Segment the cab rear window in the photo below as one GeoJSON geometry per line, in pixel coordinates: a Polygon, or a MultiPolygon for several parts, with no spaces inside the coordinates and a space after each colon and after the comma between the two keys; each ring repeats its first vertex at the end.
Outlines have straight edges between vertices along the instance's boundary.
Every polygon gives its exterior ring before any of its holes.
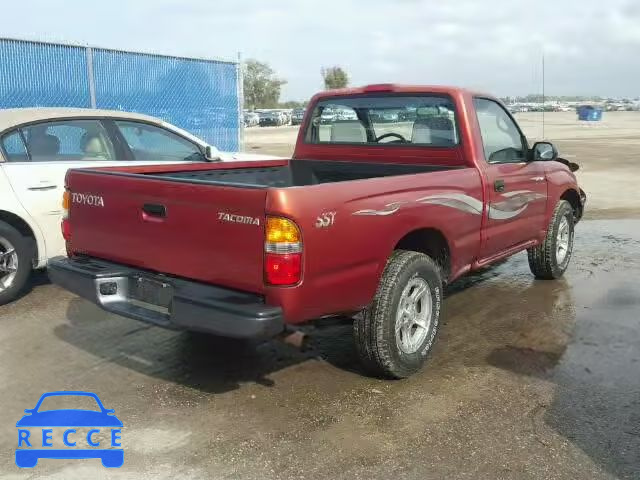
{"type": "Polygon", "coordinates": [[[410,145],[453,147],[459,143],[457,120],[453,101],[447,96],[425,95],[410,96],[404,95],[365,95],[321,100],[315,106],[305,133],[305,142],[316,144],[410,145]]]}

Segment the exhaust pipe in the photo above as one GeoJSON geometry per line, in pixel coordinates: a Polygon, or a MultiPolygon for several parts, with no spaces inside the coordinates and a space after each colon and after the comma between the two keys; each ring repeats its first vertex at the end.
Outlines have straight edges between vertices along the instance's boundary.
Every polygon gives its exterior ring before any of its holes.
{"type": "Polygon", "coordinates": [[[309,336],[305,333],[300,330],[286,329],[277,337],[282,342],[299,350],[303,351],[307,348],[308,340],[309,336]]]}

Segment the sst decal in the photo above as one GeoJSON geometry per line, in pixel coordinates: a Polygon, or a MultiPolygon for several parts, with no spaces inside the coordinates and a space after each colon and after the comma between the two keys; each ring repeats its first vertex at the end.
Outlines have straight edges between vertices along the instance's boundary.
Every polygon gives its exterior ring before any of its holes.
{"type": "Polygon", "coordinates": [[[316,228],[324,228],[329,227],[333,225],[335,221],[336,211],[330,212],[324,212],[319,216],[317,217],[315,225],[316,228]]]}
{"type": "Polygon", "coordinates": [[[16,424],[18,430],[17,447],[15,453],[15,464],[21,468],[34,468],[40,458],[55,459],[77,459],[100,458],[104,467],[117,468],[122,466],[124,459],[121,436],[123,424],[115,415],[114,410],[105,408],[96,393],[77,391],[57,391],[43,394],[33,409],[25,409],[25,415],[16,424]],[[94,409],[47,409],[43,402],[53,399],[58,403],[77,405],[79,396],[94,409]]]}

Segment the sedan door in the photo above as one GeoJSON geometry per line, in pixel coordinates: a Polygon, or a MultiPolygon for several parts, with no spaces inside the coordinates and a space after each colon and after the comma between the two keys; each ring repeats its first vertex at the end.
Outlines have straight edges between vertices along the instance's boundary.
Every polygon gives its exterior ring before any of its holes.
{"type": "Polygon", "coordinates": [[[65,243],[61,234],[62,202],[65,175],[68,169],[120,165],[135,165],[166,162],[179,163],[205,160],[199,147],[189,140],[165,129],[141,122],[105,119],[88,119],[53,120],[19,127],[2,136],[1,142],[7,162],[3,163],[3,169],[21,204],[38,225],[45,236],[46,258],[66,254],[65,243]]]}
{"type": "Polygon", "coordinates": [[[65,244],[61,235],[60,226],[63,212],[62,203],[65,176],[68,169],[116,164],[118,157],[108,134],[99,120],[89,119],[44,122],[25,126],[10,132],[2,137],[2,145],[7,161],[3,165],[3,169],[20,203],[39,226],[44,235],[47,258],[65,254],[65,244]]]}

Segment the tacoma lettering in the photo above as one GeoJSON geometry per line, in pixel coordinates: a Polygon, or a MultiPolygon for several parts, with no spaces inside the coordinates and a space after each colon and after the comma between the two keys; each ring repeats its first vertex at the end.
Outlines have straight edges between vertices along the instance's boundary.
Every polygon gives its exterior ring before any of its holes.
{"type": "Polygon", "coordinates": [[[238,223],[245,224],[256,225],[260,225],[259,218],[255,217],[231,214],[224,212],[218,212],[218,216],[219,220],[226,222],[238,223]]]}

